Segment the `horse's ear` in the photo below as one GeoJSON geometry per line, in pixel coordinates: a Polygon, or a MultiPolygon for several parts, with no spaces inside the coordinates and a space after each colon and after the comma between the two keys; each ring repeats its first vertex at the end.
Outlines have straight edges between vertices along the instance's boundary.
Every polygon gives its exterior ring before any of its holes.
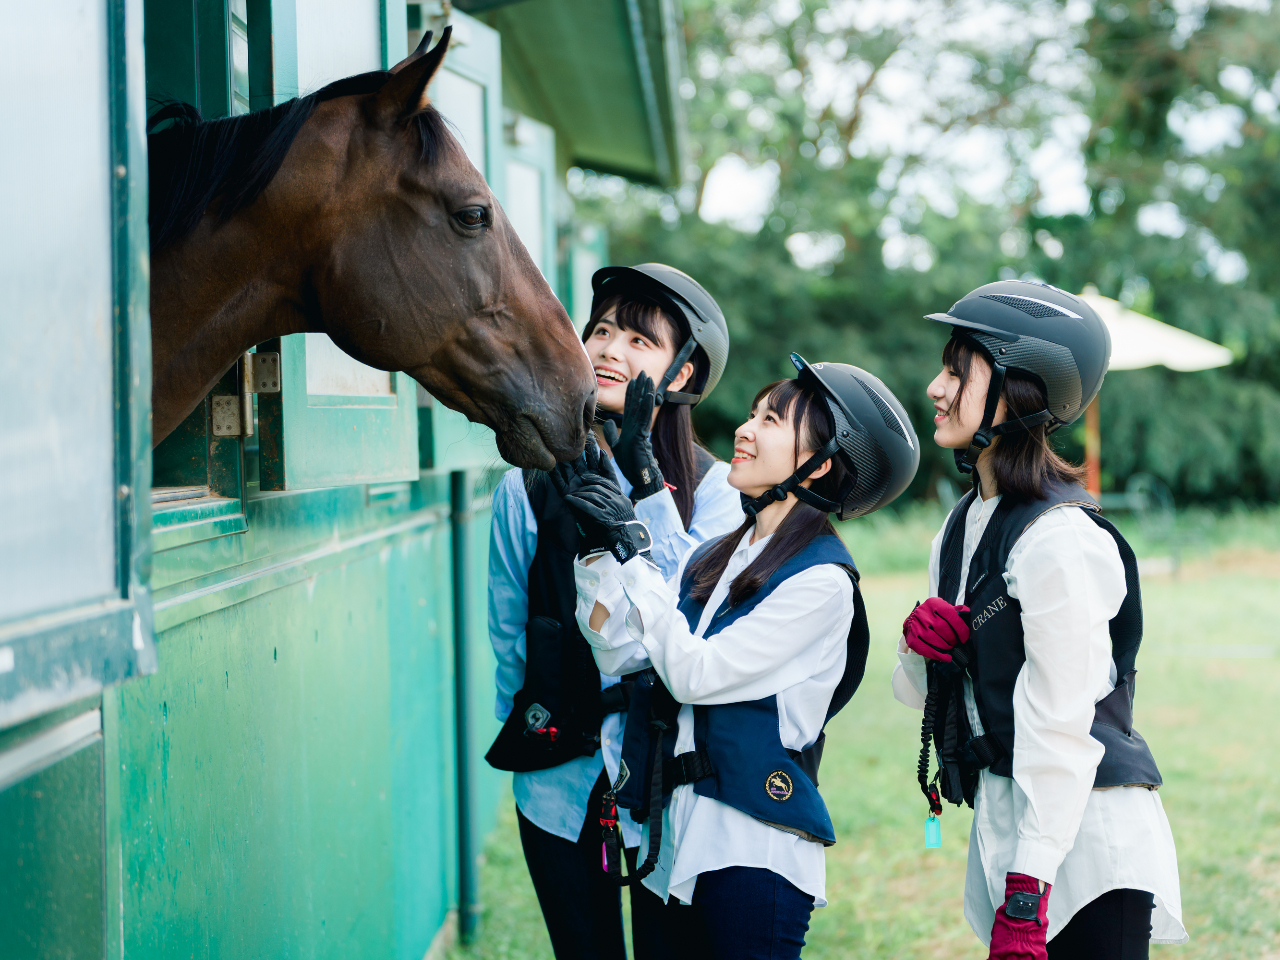
{"type": "Polygon", "coordinates": [[[414,51],[401,61],[392,67],[389,72],[393,74],[398,73],[404,68],[422,57],[428,52],[433,34],[433,31],[427,31],[423,36],[414,51]]]}
{"type": "Polygon", "coordinates": [[[388,128],[403,122],[426,109],[430,103],[425,90],[439,68],[448,49],[452,30],[452,26],[446,26],[436,47],[418,57],[418,52],[396,67],[396,72],[378,93],[373,108],[373,115],[381,125],[388,128]]]}

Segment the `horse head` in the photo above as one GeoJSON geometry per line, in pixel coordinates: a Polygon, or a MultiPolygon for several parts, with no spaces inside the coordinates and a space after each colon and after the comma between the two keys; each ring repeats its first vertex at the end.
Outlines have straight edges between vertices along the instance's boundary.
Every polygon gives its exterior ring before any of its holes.
{"type": "MultiPolygon", "coordinates": [[[[480,172],[476,170],[425,93],[448,48],[449,30],[429,53],[425,43],[392,71],[348,79],[297,103],[307,116],[293,118],[292,140],[258,193],[245,201],[233,180],[253,173],[230,174],[188,232],[156,257],[153,290],[156,435],[160,438],[187,414],[241,351],[272,336],[299,331],[325,332],[353,358],[380,369],[407,372],[443,403],[494,429],[503,458],[518,465],[546,468],[580,453],[594,412],[595,378],[568,316],[524,247],[480,172]],[[221,345],[220,368],[184,376],[194,364],[180,341],[221,345]],[[194,315],[208,318],[203,329],[191,329],[194,315]]],[[[277,141],[290,134],[287,110],[271,128],[277,141]]],[[[271,131],[260,138],[259,155],[269,150],[271,131]]]]}

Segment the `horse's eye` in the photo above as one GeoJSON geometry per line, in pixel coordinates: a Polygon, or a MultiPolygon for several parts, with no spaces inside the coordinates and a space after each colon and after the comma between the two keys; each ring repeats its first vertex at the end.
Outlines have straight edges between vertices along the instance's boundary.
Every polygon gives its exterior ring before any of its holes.
{"type": "Polygon", "coordinates": [[[454,215],[456,220],[464,227],[473,228],[484,225],[485,221],[485,212],[483,208],[479,207],[472,207],[463,209],[454,215]]]}

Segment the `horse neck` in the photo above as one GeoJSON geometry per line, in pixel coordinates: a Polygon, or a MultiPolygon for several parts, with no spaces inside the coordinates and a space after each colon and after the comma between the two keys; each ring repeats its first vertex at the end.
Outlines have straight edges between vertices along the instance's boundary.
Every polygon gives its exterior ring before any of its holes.
{"type": "MultiPolygon", "coordinates": [[[[303,313],[303,280],[307,269],[297,248],[281,250],[240,217],[214,228],[208,216],[190,237],[154,258],[151,286],[154,436],[158,442],[183,420],[245,351],[266,340],[309,329],[303,313]]],[[[300,235],[286,228],[271,231],[274,237],[300,235]]]]}

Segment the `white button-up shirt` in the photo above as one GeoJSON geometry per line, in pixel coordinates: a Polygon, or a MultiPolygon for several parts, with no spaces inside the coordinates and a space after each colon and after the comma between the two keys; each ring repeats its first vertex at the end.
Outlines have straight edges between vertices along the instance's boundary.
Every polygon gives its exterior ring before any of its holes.
{"type": "MultiPolygon", "coordinates": [[[[512,710],[514,696],[523,686],[526,669],[526,625],[529,617],[528,574],[537,546],[537,525],[519,468],[506,472],[494,493],[489,562],[488,620],[490,637],[497,661],[495,715],[504,722],[512,710]]],[[[513,774],[513,790],[520,812],[540,829],[576,842],[586,819],[589,795],[603,768],[611,781],[617,777],[625,715],[614,712],[605,716],[600,731],[601,749],[591,756],[581,756],[552,768],[513,774]]],[[[674,573],[682,556],[699,543],[737,528],[743,521],[739,492],[727,484],[728,463],[716,462],[696,489],[691,527],[686,531],[671,493],[666,489],[637,503],[636,515],[648,525],[653,541],[652,555],[663,571],[674,573]]],[[[622,825],[626,847],[634,847],[641,841],[638,826],[624,818],[622,825]]],[[[631,486],[612,460],[608,461],[623,492],[630,493],[631,486]]],[[[601,676],[602,689],[618,682],[618,677],[601,676]]]]}
{"type": "MultiPolygon", "coordinates": [[[[820,735],[832,694],[844,672],[848,636],[854,614],[853,589],[847,572],[833,564],[817,565],[787,579],[751,611],[708,639],[702,639],[734,578],[764,550],[768,536],[751,545],[749,530],[739,543],[693,631],[678,608],[678,582],[688,556],[670,583],[640,556],[620,566],[611,555],[576,567],[579,598],[577,617],[602,672],[618,676],[652,665],[681,706],[675,754],[695,750],[693,705],[726,704],[777,696],[780,741],[785,749],[804,750],[820,735]],[[589,618],[597,601],[611,613],[598,634],[590,629],[589,618]]],[[[691,903],[698,875],[733,866],[759,867],[776,872],[825,907],[825,859],[822,845],[779,830],[715,799],[700,796],[687,784],[676,787],[664,817],[658,866],[642,883],[660,897],[691,903]]],[[[641,852],[646,855],[649,829],[646,823],[641,852]]]]}
{"type": "MultiPolygon", "coordinates": [[[[1053,884],[1048,911],[1048,938],[1055,936],[1081,908],[1111,889],[1139,889],[1155,894],[1151,941],[1178,944],[1189,939],[1181,920],[1180,889],[1174,841],[1158,792],[1142,787],[1093,788],[1094,776],[1105,749],[1090,736],[1095,704],[1113,690],[1117,681],[1108,625],[1126,595],[1124,570],[1114,539],[1074,506],[1064,506],[1048,511],[1029,526],[1011,550],[1004,575],[1010,597],[1020,601],[1026,657],[1013,692],[1015,742],[1011,779],[981,771],[974,803],[965,897],[965,915],[977,935],[988,944],[996,910],[1004,901],[1005,873],[1022,873],[1053,884]]],[[[998,504],[1001,497],[975,498],[965,516],[959,595],[942,599],[961,604],[972,556],[998,504]]],[[[899,663],[891,680],[896,698],[921,710],[927,688],[924,660],[899,641],[899,663]]],[[[933,541],[929,568],[930,596],[937,596],[943,529],[933,541]]],[[[965,705],[975,736],[983,733],[970,683],[965,679],[965,705]]]]}

